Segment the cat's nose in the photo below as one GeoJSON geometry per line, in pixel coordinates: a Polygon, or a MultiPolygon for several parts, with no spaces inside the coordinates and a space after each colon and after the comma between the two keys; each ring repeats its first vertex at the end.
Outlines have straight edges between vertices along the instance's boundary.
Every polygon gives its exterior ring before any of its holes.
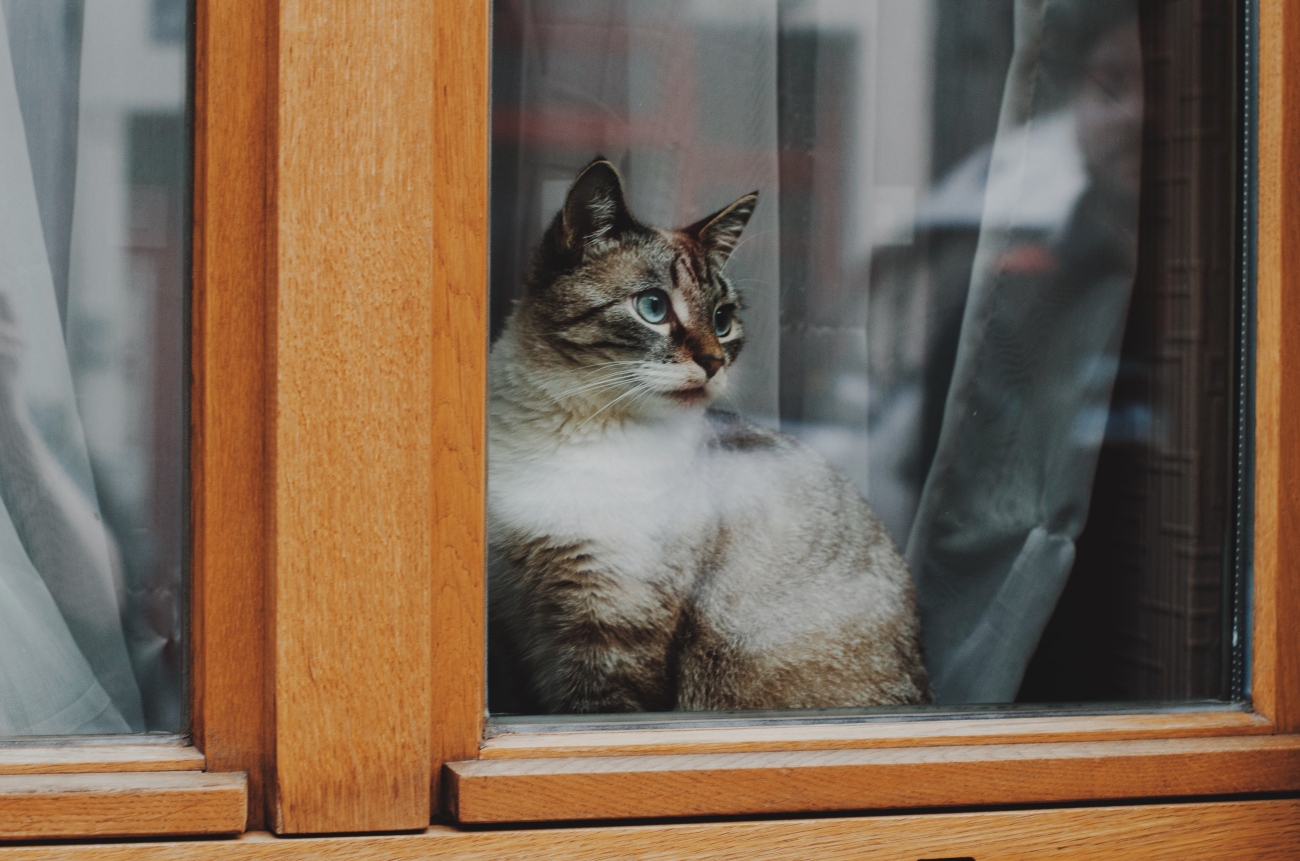
{"type": "Polygon", "coordinates": [[[708,378],[712,378],[723,365],[723,357],[715,354],[704,353],[704,354],[694,354],[694,361],[703,368],[708,378]]]}

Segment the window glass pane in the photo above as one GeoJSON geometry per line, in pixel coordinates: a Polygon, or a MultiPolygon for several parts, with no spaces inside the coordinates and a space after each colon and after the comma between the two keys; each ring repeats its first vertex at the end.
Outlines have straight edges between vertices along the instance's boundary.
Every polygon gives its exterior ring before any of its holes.
{"type": "Polygon", "coordinates": [[[154,0],[1,0],[0,5],[0,389],[0,737],[149,731],[178,732],[183,728],[181,603],[187,521],[186,348],[189,150],[186,3],[154,0]]]}
{"type": "Polygon", "coordinates": [[[498,0],[494,5],[489,463],[489,709],[498,714],[1232,699],[1231,607],[1240,585],[1230,552],[1236,384],[1235,5],[1225,0],[734,0],[498,0]]]}

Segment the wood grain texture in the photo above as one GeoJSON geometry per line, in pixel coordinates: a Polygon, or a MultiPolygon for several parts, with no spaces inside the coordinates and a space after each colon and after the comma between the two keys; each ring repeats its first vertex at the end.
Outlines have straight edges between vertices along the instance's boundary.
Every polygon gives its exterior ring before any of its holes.
{"type": "Polygon", "coordinates": [[[0,775],[66,774],[77,773],[126,772],[201,771],[205,766],[205,756],[195,748],[181,745],[141,744],[126,744],[34,746],[21,745],[0,746],[0,775]]]}
{"type": "Polygon", "coordinates": [[[443,763],[473,757],[482,738],[485,709],[485,449],[487,325],[488,110],[489,0],[435,0],[436,34],[435,48],[434,213],[433,367],[434,575],[432,610],[434,703],[432,772],[434,799],[439,797],[438,781],[443,763]]]}
{"type": "Polygon", "coordinates": [[[1259,34],[1258,244],[1256,379],[1254,632],[1252,698],[1257,710],[1285,732],[1300,732],[1300,6],[1290,0],[1261,0],[1259,34]]]}
{"type": "Polygon", "coordinates": [[[432,464],[433,122],[433,7],[424,0],[279,0],[276,36],[272,302],[267,320],[274,364],[269,455],[275,771],[272,826],[283,833],[421,829],[430,821],[432,464]]]}
{"type": "Polygon", "coordinates": [[[247,803],[247,780],[243,774],[207,774],[187,772],[32,775],[0,775],[0,839],[39,839],[58,838],[234,834],[245,830],[247,803]]]}
{"type": "Polygon", "coordinates": [[[1181,738],[1272,734],[1273,726],[1259,715],[1241,712],[1108,715],[1069,717],[1021,717],[850,724],[689,729],[620,730],[502,734],[487,738],[478,757],[487,760],[600,755],[691,754],[883,748],[889,747],[1181,738]]]}
{"type": "Polygon", "coordinates": [[[281,839],[254,833],[234,840],[125,845],[0,847],[0,861],[315,861],[372,861],[679,861],[688,857],[724,861],[907,861],[969,857],[981,861],[1124,861],[1294,861],[1300,840],[1300,802],[1292,800],[1201,804],[1175,804],[1068,809],[745,822],[462,832],[441,826],[417,835],[281,839]]]}
{"type": "Polygon", "coordinates": [[[447,765],[449,810],[464,824],[718,815],[759,815],[796,812],[900,809],[972,805],[1032,804],[1300,790],[1300,736],[1243,738],[994,745],[701,755],[568,758],[464,762],[447,765]]]}
{"type": "Polygon", "coordinates": [[[193,734],[212,771],[249,773],[249,823],[260,828],[264,821],[264,776],[267,769],[265,630],[266,516],[264,426],[268,367],[265,347],[266,259],[268,12],[271,0],[243,0],[239,4],[198,0],[195,9],[195,87],[191,423],[191,503],[193,528],[190,638],[193,734]]]}

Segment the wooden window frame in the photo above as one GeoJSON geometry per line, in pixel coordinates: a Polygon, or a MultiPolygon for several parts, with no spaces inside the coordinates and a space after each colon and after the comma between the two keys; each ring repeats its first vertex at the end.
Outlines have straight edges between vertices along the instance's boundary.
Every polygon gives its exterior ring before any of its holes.
{"type": "Polygon", "coordinates": [[[487,0],[199,0],[196,4],[192,448],[192,745],[117,741],[0,747],[0,839],[229,834],[247,829],[293,835],[412,831],[402,836],[322,837],[285,841],[262,833],[232,841],[0,847],[0,858],[310,858],[328,844],[359,857],[621,857],[654,849],[676,858],[728,847],[753,857],[800,858],[816,845],[829,857],[1044,857],[1047,847],[1071,857],[1113,857],[1117,848],[1157,847],[1178,857],[1283,856],[1300,840],[1300,801],[1279,796],[1300,791],[1300,169],[1300,8],[1286,0],[1260,0],[1254,582],[1251,710],[973,720],[512,734],[485,739],[484,524],[490,6],[487,0]],[[597,821],[841,813],[833,818],[599,826],[597,821]],[[433,817],[464,824],[551,823],[549,828],[475,830],[428,825],[433,817]]]}
{"type": "MultiPolygon", "coordinates": [[[[510,735],[487,738],[464,761],[443,763],[445,812],[455,821],[478,824],[1036,804],[1155,798],[1188,798],[1266,792],[1300,792],[1300,566],[1299,447],[1300,365],[1297,361],[1298,286],[1300,176],[1295,169],[1296,96],[1300,72],[1299,10],[1281,0],[1261,0],[1259,101],[1258,274],[1254,611],[1251,710],[1237,713],[1213,711],[1044,718],[1013,716],[991,719],[770,728],[618,730],[510,735]]],[[[484,157],[482,107],[457,101],[444,108],[465,119],[455,128],[476,131],[445,143],[440,156],[460,162],[484,157]]],[[[458,640],[458,656],[483,639],[480,618],[440,630],[439,643],[458,640]]],[[[481,572],[458,566],[449,575],[460,593],[481,602],[481,572]]],[[[457,662],[462,677],[454,689],[483,694],[482,661],[457,662]]],[[[476,259],[487,245],[487,232],[476,221],[453,236],[476,259]]],[[[462,531],[454,559],[482,559],[481,526],[462,531]]],[[[465,427],[442,443],[449,450],[482,453],[480,432],[465,427]]],[[[481,738],[481,726],[462,721],[440,725],[460,727],[462,750],[481,738]]],[[[470,58],[482,57],[488,35],[482,27],[470,58]]],[[[462,501],[476,514],[482,510],[482,497],[462,501]]]]}

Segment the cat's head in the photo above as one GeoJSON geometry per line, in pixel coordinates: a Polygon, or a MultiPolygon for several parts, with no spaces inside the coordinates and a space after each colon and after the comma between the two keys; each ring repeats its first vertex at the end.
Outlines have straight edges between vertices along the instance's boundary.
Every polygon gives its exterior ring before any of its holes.
{"type": "Polygon", "coordinates": [[[757,191],[685,228],[670,230],[641,225],[629,212],[619,174],[610,162],[597,158],[579,174],[535,254],[525,297],[516,312],[527,321],[517,331],[533,361],[545,365],[548,391],[585,408],[610,409],[615,414],[637,416],[708,405],[725,389],[729,369],[740,351],[745,334],[739,317],[740,297],[723,272],[757,203],[757,191]]]}

